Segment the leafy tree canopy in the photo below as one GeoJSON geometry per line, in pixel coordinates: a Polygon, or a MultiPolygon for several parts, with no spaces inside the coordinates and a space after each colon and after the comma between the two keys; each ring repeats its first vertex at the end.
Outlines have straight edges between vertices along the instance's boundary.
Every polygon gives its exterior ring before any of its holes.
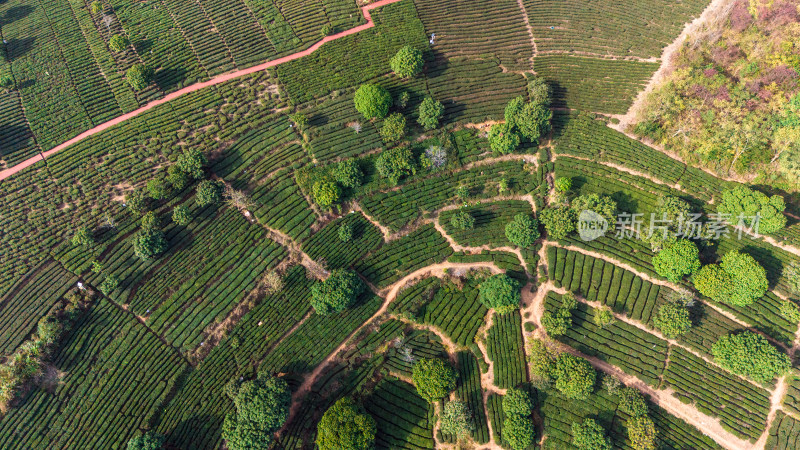
{"type": "Polygon", "coordinates": [[[331,180],[324,179],[314,182],[312,189],[314,200],[317,204],[323,207],[328,207],[339,201],[341,194],[341,190],[338,184],[331,180]]]}
{"type": "Polygon", "coordinates": [[[153,71],[142,64],[134,64],[126,73],[126,79],[133,90],[138,91],[145,89],[150,82],[153,75],[153,71]]]}
{"type": "Polygon", "coordinates": [[[660,275],[666,278],[673,283],[678,283],[685,275],[691,275],[701,267],[699,256],[699,250],[695,244],[689,240],[681,239],[658,252],[652,259],[652,263],[655,271],[660,275]]]}
{"type": "Polygon", "coordinates": [[[111,37],[109,41],[109,48],[116,52],[121,52],[125,50],[130,44],[129,40],[126,36],[117,34],[111,37]]]}
{"type": "Polygon", "coordinates": [[[505,274],[496,274],[481,282],[479,286],[479,294],[478,299],[483,305],[499,314],[508,313],[518,308],[521,300],[520,287],[518,282],[505,274]]]}
{"type": "Polygon", "coordinates": [[[550,238],[557,240],[563,239],[576,230],[576,226],[577,216],[571,208],[563,207],[557,207],[553,208],[547,208],[542,211],[540,218],[550,238]]]}
{"type": "Polygon", "coordinates": [[[765,270],[752,256],[736,251],[730,251],[723,256],[719,265],[713,264],[704,266],[697,272],[693,278],[694,285],[700,293],[715,300],[725,302],[735,306],[747,306],[765,294],[768,288],[768,283],[765,270]]]}
{"type": "Polygon", "coordinates": [[[533,102],[525,103],[523,97],[520,96],[512,100],[507,106],[505,110],[505,120],[513,129],[532,142],[536,142],[540,137],[548,133],[550,129],[550,121],[552,117],[552,112],[547,105],[533,102]]]}
{"type": "Polygon", "coordinates": [[[559,177],[555,179],[554,184],[555,189],[560,192],[569,192],[572,188],[573,183],[571,178],[567,177],[559,177]]]}
{"type": "Polygon", "coordinates": [[[127,450],[160,450],[162,447],[165,440],[165,437],[153,431],[148,431],[148,432],[130,439],[127,444],[127,450]]]}
{"type": "Polygon", "coordinates": [[[471,413],[465,403],[457,399],[449,402],[444,406],[442,414],[440,418],[440,428],[443,433],[454,435],[459,439],[467,435],[473,430],[472,417],[471,413]]]}
{"type": "Polygon", "coordinates": [[[405,147],[386,150],[380,153],[375,162],[377,169],[381,176],[390,179],[395,185],[405,176],[415,173],[415,168],[413,155],[409,147],[405,147]]]}
{"type": "Polygon", "coordinates": [[[256,379],[242,382],[234,379],[226,388],[226,393],[233,399],[236,411],[227,415],[223,424],[222,436],[226,441],[227,447],[232,450],[240,450],[256,448],[267,448],[273,440],[273,435],[284,423],[288,419],[291,396],[287,383],[282,379],[259,373],[256,379]]]}
{"type": "Polygon", "coordinates": [[[579,196],[572,200],[571,207],[576,217],[584,210],[590,210],[602,216],[612,224],[616,222],[617,204],[610,196],[593,193],[579,196]]]}
{"type": "Polygon", "coordinates": [[[565,353],[561,353],[557,358],[553,373],[556,389],[562,393],[567,399],[581,400],[586,399],[593,392],[596,379],[596,372],[587,360],[565,353]]]}
{"type": "Polygon", "coordinates": [[[465,230],[472,229],[474,226],[475,220],[473,216],[466,211],[461,210],[455,213],[451,217],[451,225],[455,228],[461,230],[465,230]]]}
{"type": "Polygon", "coordinates": [[[636,450],[656,450],[656,430],[652,419],[646,415],[634,417],[627,421],[628,436],[631,442],[631,446],[636,450]]]}
{"type": "Polygon", "coordinates": [[[610,439],[606,436],[606,430],[592,418],[586,418],[583,423],[574,422],[571,427],[572,435],[572,444],[579,450],[612,450],[610,439]]]}
{"type": "Polygon", "coordinates": [[[339,228],[337,233],[340,241],[345,243],[350,242],[353,238],[354,231],[352,225],[348,223],[343,223],[339,228]]]}
{"type": "Polygon", "coordinates": [[[661,305],[658,309],[657,314],[653,319],[654,325],[667,339],[674,339],[688,331],[692,324],[689,311],[687,307],[676,302],[668,302],[661,305]]]}
{"type": "Polygon", "coordinates": [[[162,200],[168,197],[170,191],[170,187],[168,183],[162,178],[153,178],[147,182],[147,189],[149,194],[152,199],[157,200],[162,200]]]}
{"type": "Polygon", "coordinates": [[[456,386],[457,373],[448,363],[440,359],[420,359],[414,365],[412,371],[412,380],[419,395],[430,403],[438,401],[448,395],[456,386]]]}
{"type": "Polygon", "coordinates": [[[503,154],[508,154],[514,151],[521,143],[520,135],[514,130],[513,125],[506,123],[498,123],[493,125],[492,126],[488,134],[488,141],[493,152],[503,154]]]}
{"type": "Polygon", "coordinates": [[[375,421],[371,416],[358,407],[352,398],[346,397],[339,400],[325,412],[317,426],[317,434],[316,445],[321,450],[337,450],[341,449],[368,450],[373,448],[377,429],[375,421]]]}
{"type": "Polygon", "coordinates": [[[337,164],[332,171],[332,175],[337,182],[344,187],[349,188],[355,188],[361,186],[363,182],[363,173],[356,159],[351,158],[342,161],[337,164]]]}
{"type": "Polygon", "coordinates": [[[405,78],[409,78],[414,76],[421,72],[424,65],[423,55],[421,51],[411,46],[407,45],[398,50],[398,52],[390,59],[390,66],[393,72],[399,76],[405,78]]]}
{"type": "MultiPolygon", "coordinates": [[[[208,163],[206,156],[198,148],[191,148],[186,150],[179,156],[175,165],[178,169],[191,177],[195,179],[203,178],[204,174],[203,169],[208,163]]],[[[171,178],[170,181],[177,189],[182,189],[183,185],[179,187],[171,178]]]]}
{"type": "Polygon", "coordinates": [[[506,416],[506,418],[503,423],[502,432],[503,440],[508,443],[511,448],[515,450],[522,450],[527,448],[532,445],[535,439],[535,432],[532,420],[528,417],[517,415],[506,416]]]}
{"type": "Polygon", "coordinates": [[[369,120],[377,118],[382,118],[386,116],[392,103],[392,98],[390,93],[383,87],[372,84],[362,84],[356,92],[354,98],[355,107],[365,118],[369,120]]]}
{"type": "Polygon", "coordinates": [[[440,120],[444,114],[444,107],[442,103],[429,96],[426,96],[418,107],[418,123],[426,130],[434,130],[439,124],[440,120]]]}
{"type": "Polygon", "coordinates": [[[622,388],[619,393],[620,399],[619,407],[622,411],[631,416],[636,417],[648,414],[648,407],[644,396],[636,389],[629,387],[622,388]]]}
{"type": "Polygon", "coordinates": [[[528,214],[521,213],[516,215],[513,220],[506,225],[505,230],[506,238],[513,244],[522,248],[527,248],[533,245],[535,240],[539,238],[538,222],[528,214]]]}
{"type": "Polygon", "coordinates": [[[533,408],[533,404],[529,393],[525,390],[514,388],[509,388],[502,399],[502,407],[505,415],[516,415],[529,416],[533,408]]]}
{"type": "Polygon", "coordinates": [[[365,291],[366,287],[362,280],[358,276],[355,272],[344,269],[338,269],[331,272],[326,280],[315,283],[312,287],[312,296],[311,303],[317,313],[325,315],[337,313],[342,311],[353,305],[356,301],[359,295],[365,291]]]}
{"type": "Polygon", "coordinates": [[[199,206],[204,206],[217,204],[221,202],[222,198],[223,187],[221,183],[213,180],[205,180],[198,184],[196,191],[196,201],[199,206]]]}
{"type": "Polygon", "coordinates": [[[178,225],[183,226],[187,225],[191,220],[191,215],[188,207],[184,205],[177,205],[173,210],[172,219],[174,223],[178,225]]]}
{"type": "Polygon", "coordinates": [[[721,337],[712,347],[712,354],[716,363],[734,373],[748,377],[759,383],[767,383],[775,378],[783,375],[791,369],[791,361],[789,357],[770,344],[765,337],[750,331],[745,331],[738,334],[733,334],[721,337]]]}
{"type": "Polygon", "coordinates": [[[785,204],[783,197],[776,195],[769,197],[761,192],[752,190],[744,186],[738,186],[732,189],[723,191],[722,200],[718,208],[718,212],[724,214],[730,214],[730,221],[732,225],[738,225],[738,216],[743,215],[746,226],[752,226],[751,218],[760,214],[758,233],[768,234],[773,233],[785,227],[787,218],[783,215],[785,204]]]}
{"type": "Polygon", "coordinates": [[[86,226],[81,226],[76,229],[71,240],[72,244],[76,246],[81,246],[88,247],[94,244],[94,238],[92,232],[90,228],[86,226]]]}
{"type": "Polygon", "coordinates": [[[392,143],[401,140],[405,136],[406,130],[406,118],[400,113],[391,113],[384,121],[380,131],[380,135],[385,143],[392,143]]]}
{"type": "Polygon", "coordinates": [[[168,246],[167,241],[162,230],[154,227],[147,227],[141,229],[138,233],[134,235],[133,242],[134,254],[141,259],[153,259],[165,252],[168,246]]]}

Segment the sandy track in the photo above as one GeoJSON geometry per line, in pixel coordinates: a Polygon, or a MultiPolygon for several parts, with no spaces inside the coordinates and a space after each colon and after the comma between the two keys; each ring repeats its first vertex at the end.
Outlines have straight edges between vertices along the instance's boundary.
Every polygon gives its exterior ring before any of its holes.
{"type": "Polygon", "coordinates": [[[244,76],[265,70],[309,55],[326,43],[369,29],[375,26],[370,14],[372,10],[401,0],[380,0],[360,8],[367,23],[345,31],[324,37],[324,38],[305,50],[263,63],[258,65],[228,73],[219,75],[209,80],[191,85],[167,95],[135,110],[115,118],[83,132],[52,149],[30,158],[8,169],[0,171],[0,180],[5,179],[39,162],[44,160],[58,152],[87,138],[139,115],[155,107],[190,93],[244,76]]]}

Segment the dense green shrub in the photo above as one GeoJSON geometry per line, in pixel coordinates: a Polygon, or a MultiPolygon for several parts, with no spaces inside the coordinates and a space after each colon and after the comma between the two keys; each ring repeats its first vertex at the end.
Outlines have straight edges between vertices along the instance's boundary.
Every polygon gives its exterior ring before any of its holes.
{"type": "Polygon", "coordinates": [[[108,274],[104,279],[100,285],[99,289],[103,294],[107,296],[117,289],[119,285],[119,280],[114,274],[108,274]]]}
{"type": "Polygon", "coordinates": [[[593,323],[599,327],[602,328],[609,326],[615,322],[615,319],[612,310],[606,306],[595,308],[593,319],[593,323]]]}
{"type": "Polygon", "coordinates": [[[127,450],[160,450],[162,447],[166,437],[153,431],[149,431],[140,435],[130,439],[127,443],[127,450]]]}
{"type": "Polygon", "coordinates": [[[160,229],[152,227],[147,227],[140,230],[133,238],[133,247],[135,255],[142,259],[152,259],[162,254],[167,248],[168,244],[163,231],[160,229]]]}
{"type": "Polygon", "coordinates": [[[92,14],[97,14],[103,11],[103,5],[100,1],[96,0],[91,3],[90,8],[92,14]]]}
{"type": "Polygon", "coordinates": [[[455,228],[461,230],[465,230],[472,229],[475,223],[475,219],[469,212],[461,210],[457,212],[451,216],[451,225],[455,228]]]}
{"type": "Polygon", "coordinates": [[[274,432],[281,428],[288,417],[291,400],[291,394],[285,381],[259,372],[256,379],[242,382],[237,379],[230,382],[226,387],[226,393],[234,400],[235,411],[228,414],[225,418],[222,429],[222,436],[230,450],[241,450],[255,448],[267,448],[272,442],[274,432]]]}
{"type": "Polygon", "coordinates": [[[593,419],[588,418],[582,423],[575,422],[571,425],[572,437],[572,444],[579,450],[611,450],[612,446],[610,440],[606,435],[605,429],[593,419]]]}
{"type": "Polygon", "coordinates": [[[357,160],[352,158],[341,161],[337,164],[332,171],[331,174],[338,183],[344,187],[349,188],[355,188],[359,186],[363,183],[363,174],[357,160]]]}
{"type": "Polygon", "coordinates": [[[768,288],[768,282],[765,269],[750,255],[736,251],[731,251],[722,256],[720,264],[712,264],[704,266],[694,275],[693,280],[694,285],[700,293],[715,300],[725,302],[735,306],[747,306],[765,294],[768,288]]]}
{"type": "Polygon", "coordinates": [[[407,45],[399,49],[395,55],[390,59],[390,66],[393,72],[399,76],[405,78],[409,78],[414,76],[421,72],[424,65],[424,59],[421,51],[411,46],[407,45]]]}
{"type": "Polygon", "coordinates": [[[359,87],[355,94],[354,99],[356,110],[362,114],[368,120],[385,117],[387,115],[392,102],[391,94],[383,87],[372,84],[364,84],[359,87]]]}
{"type": "Polygon", "coordinates": [[[373,449],[377,429],[375,420],[360,408],[356,404],[349,396],[339,400],[324,413],[317,426],[317,432],[316,445],[321,450],[336,450],[343,449],[364,450],[373,449]]]}
{"type": "Polygon", "coordinates": [[[150,197],[155,200],[161,200],[166,199],[170,192],[170,187],[168,183],[162,178],[153,178],[147,182],[146,186],[150,197]]]}
{"type": "Polygon", "coordinates": [[[447,403],[443,409],[440,419],[440,430],[444,433],[456,436],[459,439],[469,434],[474,428],[472,421],[472,415],[465,403],[459,400],[454,400],[447,403]]]}
{"type": "Polygon", "coordinates": [[[579,196],[572,200],[571,207],[576,217],[578,217],[582,211],[592,211],[600,215],[612,224],[616,222],[617,204],[612,198],[606,195],[601,195],[594,193],[579,196]]]}
{"type": "Polygon", "coordinates": [[[130,41],[126,36],[117,34],[112,36],[109,42],[109,48],[116,52],[123,52],[130,45],[130,41]]]}
{"type": "Polygon", "coordinates": [[[796,303],[789,299],[785,299],[781,301],[779,310],[780,314],[785,318],[791,322],[794,323],[800,322],[800,309],[796,303]]]}
{"type": "Polygon", "coordinates": [[[324,180],[319,180],[314,183],[312,189],[314,201],[319,205],[324,207],[328,207],[339,201],[341,193],[341,189],[337,183],[331,180],[323,179],[324,180]]]}
{"type": "Polygon", "coordinates": [[[625,387],[619,391],[620,402],[619,405],[619,409],[625,413],[633,417],[642,416],[648,414],[648,407],[645,398],[638,390],[631,387],[625,387]]]}
{"type": "Polygon", "coordinates": [[[572,188],[572,179],[568,177],[559,177],[555,179],[554,184],[555,189],[559,192],[565,193],[570,191],[572,188]]]}
{"type": "Polygon", "coordinates": [[[93,234],[90,228],[86,226],[79,226],[75,231],[72,237],[71,241],[73,245],[77,246],[81,246],[88,247],[93,245],[95,241],[94,240],[93,234]]]}
{"type": "Polygon", "coordinates": [[[183,226],[187,225],[191,220],[191,215],[188,207],[184,205],[177,205],[173,210],[172,219],[174,223],[178,225],[183,226]]]}
{"type": "Polygon", "coordinates": [[[596,372],[589,362],[581,358],[565,353],[563,353],[558,356],[553,372],[553,377],[555,381],[555,388],[569,399],[580,400],[586,399],[593,392],[596,379],[596,372]]]}
{"type": "Polygon", "coordinates": [[[505,228],[505,234],[510,243],[522,248],[527,248],[532,246],[539,237],[538,222],[534,218],[527,214],[517,214],[512,221],[507,224],[505,228]]]}
{"type": "Polygon", "coordinates": [[[508,443],[511,448],[515,450],[523,450],[532,445],[535,439],[535,431],[533,423],[529,417],[514,415],[506,417],[503,423],[502,430],[502,437],[504,441],[508,443]]]}
{"type": "Polygon", "coordinates": [[[571,208],[563,207],[557,207],[553,208],[547,208],[542,211],[540,218],[550,238],[557,240],[563,239],[576,230],[576,226],[577,216],[571,208]]]}
{"type": "Polygon", "coordinates": [[[393,113],[386,117],[380,130],[380,134],[384,143],[392,143],[401,140],[405,136],[406,130],[406,118],[400,113],[393,113]]]}
{"type": "Polygon", "coordinates": [[[692,324],[690,317],[690,313],[686,305],[680,304],[676,302],[668,302],[663,304],[659,307],[656,315],[653,319],[654,326],[661,331],[664,336],[669,339],[674,339],[688,331],[692,324]]]}
{"type": "Polygon", "coordinates": [[[426,359],[424,358],[417,361],[414,365],[412,371],[412,380],[419,395],[430,403],[438,401],[448,395],[456,386],[457,373],[446,361],[439,359],[426,359]]]}
{"type": "Polygon", "coordinates": [[[137,189],[125,195],[125,206],[134,214],[142,214],[146,212],[148,207],[147,199],[142,191],[137,189]]]}
{"type": "Polygon", "coordinates": [[[502,407],[505,415],[514,415],[529,416],[533,408],[533,404],[529,393],[525,390],[514,388],[509,388],[502,399],[502,407]]]}
{"type": "Polygon", "coordinates": [[[699,250],[693,242],[685,239],[681,239],[674,243],[665,247],[652,258],[652,264],[655,272],[674,283],[678,283],[685,276],[694,274],[700,267],[699,250]]]}
{"type": "Polygon", "coordinates": [[[521,299],[519,283],[505,274],[496,274],[481,282],[479,286],[479,294],[478,299],[483,305],[499,314],[508,313],[518,308],[521,299]]]}
{"type": "Polygon", "coordinates": [[[133,90],[138,91],[145,89],[150,82],[153,74],[152,70],[139,63],[140,64],[134,64],[126,73],[126,80],[133,90]]]}
{"type": "Polygon", "coordinates": [[[760,215],[757,232],[765,234],[773,233],[785,227],[787,220],[783,213],[785,209],[785,203],[783,197],[776,195],[769,197],[761,192],[752,190],[744,186],[739,186],[722,192],[722,200],[718,208],[718,213],[731,215],[728,219],[732,225],[739,225],[739,217],[743,216],[744,226],[751,226],[756,215],[760,215]]]}
{"type": "Polygon", "coordinates": [[[501,154],[508,154],[513,152],[521,144],[520,135],[514,130],[513,126],[507,123],[498,123],[493,125],[492,126],[488,134],[488,141],[493,152],[501,154]]]}
{"type": "Polygon", "coordinates": [[[745,331],[738,334],[733,334],[721,337],[712,347],[712,353],[716,363],[734,373],[748,377],[760,383],[767,383],[775,378],[783,375],[791,369],[791,361],[789,357],[770,344],[768,340],[762,336],[750,331],[745,331]]]}
{"type": "MultiPolygon", "coordinates": [[[[195,148],[191,148],[183,151],[177,160],[175,166],[180,171],[195,179],[199,179],[203,178],[204,174],[203,168],[208,164],[208,160],[201,150],[195,148]]],[[[176,180],[169,179],[170,183],[177,189],[182,189],[183,186],[178,186],[175,181],[179,181],[179,174],[173,171],[170,175],[175,174],[176,180]]]]}
{"type": "Polygon", "coordinates": [[[205,180],[198,184],[196,191],[196,200],[198,205],[202,207],[205,206],[219,204],[222,199],[223,185],[219,182],[211,180],[205,180]]]}
{"type": "Polygon", "coordinates": [[[514,99],[506,106],[504,116],[506,123],[510,125],[513,129],[532,142],[537,142],[540,137],[547,134],[550,129],[550,121],[552,118],[552,112],[546,104],[537,103],[533,102],[525,103],[521,96],[514,99]]]}
{"type": "Polygon", "coordinates": [[[352,225],[349,223],[342,223],[339,228],[337,232],[338,237],[340,241],[345,243],[350,242],[353,238],[353,234],[354,234],[352,225]]]}
{"type": "Polygon", "coordinates": [[[408,147],[403,147],[386,150],[380,153],[375,163],[377,169],[381,176],[389,179],[392,183],[397,184],[399,180],[408,175],[415,173],[415,168],[413,155],[411,151],[408,147]]]}
{"type": "Polygon", "coordinates": [[[444,106],[440,101],[434,100],[432,97],[428,96],[423,99],[418,108],[418,123],[426,130],[434,130],[439,124],[440,120],[444,114],[444,106]]]}
{"type": "Polygon", "coordinates": [[[343,269],[338,269],[333,271],[325,281],[319,281],[313,285],[311,291],[312,295],[311,304],[317,313],[325,315],[341,312],[354,304],[359,296],[366,289],[365,285],[355,272],[343,269]]]}

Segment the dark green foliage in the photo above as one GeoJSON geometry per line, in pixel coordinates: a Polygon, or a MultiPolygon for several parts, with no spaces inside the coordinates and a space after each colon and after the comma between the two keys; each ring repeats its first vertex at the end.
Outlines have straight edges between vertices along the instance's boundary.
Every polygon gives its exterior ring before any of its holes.
{"type": "Polygon", "coordinates": [[[133,246],[135,255],[142,259],[154,259],[166,251],[168,244],[163,231],[157,228],[149,227],[140,230],[133,238],[133,246]]]}
{"type": "Polygon", "coordinates": [[[645,415],[632,418],[627,422],[628,434],[633,450],[656,450],[656,430],[652,419],[648,416],[645,415]]]}
{"type": "Polygon", "coordinates": [[[572,312],[577,306],[577,301],[571,292],[566,292],[562,297],[560,306],[555,312],[547,311],[542,315],[541,321],[542,325],[549,336],[554,337],[561,336],[567,333],[572,324],[572,312]]]}
{"type": "Polygon", "coordinates": [[[126,36],[117,34],[112,36],[109,42],[109,48],[116,52],[122,52],[130,45],[130,41],[126,36]]]}
{"type": "Polygon", "coordinates": [[[344,223],[340,225],[337,233],[339,240],[345,243],[350,242],[353,238],[353,226],[349,223],[344,223]]]}
{"type": "Polygon", "coordinates": [[[222,197],[223,185],[219,182],[211,180],[205,180],[198,184],[196,191],[196,199],[197,203],[200,207],[211,205],[215,205],[221,203],[222,197]]]}
{"type": "Polygon", "coordinates": [[[385,143],[392,143],[403,139],[406,132],[406,118],[400,113],[393,113],[384,119],[384,120],[380,130],[380,135],[385,143]]]}
{"type": "Polygon", "coordinates": [[[573,437],[572,444],[579,450],[611,450],[612,448],[610,440],[606,435],[605,429],[593,419],[587,418],[582,423],[574,422],[571,427],[573,437]]]}
{"type": "Polygon", "coordinates": [[[508,313],[518,308],[521,299],[519,283],[505,274],[497,274],[488,278],[482,282],[479,287],[479,301],[485,306],[499,314],[508,313]]]}
{"type": "Polygon", "coordinates": [[[143,192],[137,189],[131,192],[125,196],[125,204],[128,209],[134,214],[142,214],[146,212],[148,207],[147,200],[143,192]]]}
{"type": "Polygon", "coordinates": [[[423,99],[418,108],[418,123],[426,130],[434,130],[439,124],[439,122],[443,115],[445,110],[443,105],[440,101],[436,100],[429,96],[428,96],[423,99]]]}
{"type": "Polygon", "coordinates": [[[475,223],[474,217],[466,211],[461,210],[457,212],[451,216],[450,225],[459,230],[468,230],[473,228],[475,223]]]}
{"type": "Polygon", "coordinates": [[[472,421],[472,414],[467,407],[465,403],[459,400],[454,400],[449,402],[444,406],[440,420],[440,428],[443,433],[456,436],[459,439],[464,437],[470,433],[474,428],[472,421]]]}
{"type": "Polygon", "coordinates": [[[412,372],[412,380],[420,396],[430,403],[438,401],[448,395],[456,386],[457,373],[447,362],[441,359],[421,359],[414,364],[412,372]]]}
{"type": "MultiPolygon", "coordinates": [[[[167,181],[177,190],[181,190],[187,186],[191,181],[191,175],[188,173],[181,170],[179,166],[176,164],[168,167],[167,172],[167,181]]],[[[200,171],[202,177],[202,167],[200,171]]]]}
{"type": "Polygon", "coordinates": [[[505,230],[505,234],[508,240],[513,244],[519,247],[526,248],[531,247],[539,237],[538,222],[528,214],[517,214],[513,220],[506,225],[505,230]]]}
{"type": "Polygon", "coordinates": [[[127,450],[160,450],[165,440],[164,436],[153,431],[149,431],[129,440],[127,444],[127,450]]]}
{"type": "Polygon", "coordinates": [[[312,189],[314,200],[317,204],[324,207],[328,207],[339,201],[341,194],[341,190],[338,184],[331,180],[323,179],[315,182],[312,189]]]}
{"type": "Polygon", "coordinates": [[[552,111],[548,108],[547,103],[537,103],[533,102],[525,103],[523,97],[517,97],[508,104],[505,110],[505,117],[506,123],[510,125],[525,138],[532,142],[537,142],[540,137],[546,135],[550,130],[550,121],[552,117],[552,111]]]}
{"type": "Polygon", "coordinates": [[[184,205],[177,205],[173,210],[172,219],[174,223],[178,225],[183,226],[187,225],[191,220],[191,214],[188,207],[184,205]]]}
{"type": "Polygon", "coordinates": [[[592,211],[602,216],[612,224],[616,222],[617,204],[612,198],[606,195],[601,195],[594,193],[579,196],[572,200],[571,207],[576,217],[583,211],[592,211]]]}
{"type": "MultiPolygon", "coordinates": [[[[186,150],[179,156],[175,165],[177,169],[195,179],[201,179],[204,175],[203,168],[208,164],[208,160],[201,150],[195,148],[191,148],[186,150]]],[[[171,176],[170,181],[176,189],[182,189],[182,186],[178,186],[175,179],[174,181],[171,176]]],[[[178,174],[176,174],[174,178],[178,178],[178,174]]]]}
{"type": "Polygon", "coordinates": [[[529,416],[533,408],[533,404],[529,394],[526,390],[514,388],[510,388],[503,397],[502,402],[502,406],[504,413],[508,416],[512,415],[529,416]]]}
{"type": "Polygon", "coordinates": [[[398,50],[398,52],[390,59],[390,65],[393,72],[399,76],[405,78],[409,78],[415,76],[422,70],[424,63],[422,52],[412,46],[406,45],[398,50]]]}
{"type": "Polygon", "coordinates": [[[331,174],[338,183],[344,187],[349,188],[355,188],[359,186],[363,183],[363,174],[357,160],[352,158],[341,161],[337,164],[332,171],[331,174]]]}
{"type": "Polygon", "coordinates": [[[93,234],[90,228],[86,226],[79,226],[75,231],[71,240],[72,244],[76,246],[81,246],[88,247],[94,244],[94,239],[93,234]]]}
{"type": "Polygon", "coordinates": [[[535,431],[532,420],[528,417],[517,415],[512,415],[506,417],[502,427],[502,436],[504,441],[514,450],[523,450],[532,445],[535,439],[535,431]]]}
{"type": "Polygon", "coordinates": [[[361,409],[349,396],[339,400],[325,412],[317,426],[317,432],[316,445],[321,450],[336,450],[341,449],[366,450],[374,448],[374,444],[377,430],[375,420],[361,409]]]}
{"type": "Polygon", "coordinates": [[[147,190],[151,198],[155,200],[163,200],[169,195],[170,191],[170,187],[168,183],[162,178],[155,178],[147,181],[147,190]]]}
{"type": "Polygon", "coordinates": [[[550,238],[556,240],[563,239],[576,230],[576,225],[577,217],[571,208],[563,207],[557,207],[553,208],[547,208],[542,211],[540,218],[550,238]]]}
{"type": "Polygon", "coordinates": [[[271,444],[274,432],[281,428],[288,417],[291,400],[291,394],[285,380],[260,373],[256,379],[242,382],[237,379],[231,381],[226,388],[226,393],[233,399],[236,411],[226,415],[222,430],[222,436],[230,450],[241,450],[255,448],[266,448],[271,444]]]}
{"type": "Polygon", "coordinates": [[[739,217],[742,216],[743,226],[748,227],[753,225],[753,219],[758,213],[759,217],[757,232],[764,234],[770,234],[780,230],[786,226],[786,218],[783,213],[785,209],[785,203],[783,197],[776,195],[769,197],[759,191],[755,191],[743,186],[738,186],[732,189],[723,191],[722,200],[718,208],[719,213],[731,215],[727,220],[734,226],[739,225],[739,217]]]}
{"type": "Polygon", "coordinates": [[[332,272],[326,280],[315,283],[312,287],[312,295],[311,304],[317,313],[325,315],[338,313],[352,306],[356,301],[359,295],[365,291],[366,287],[365,285],[355,272],[343,269],[337,269],[332,272]]]}
{"type": "Polygon", "coordinates": [[[685,239],[681,239],[673,244],[667,246],[660,251],[653,257],[652,262],[654,270],[660,275],[666,278],[673,283],[677,283],[685,276],[690,276],[700,268],[699,251],[695,243],[685,239]]]}
{"type": "Polygon", "coordinates": [[[712,347],[712,353],[716,363],[734,373],[748,377],[760,383],[766,383],[787,373],[791,367],[791,361],[789,357],[770,344],[768,340],[762,336],[750,331],[745,331],[741,333],[721,337],[712,347]]]}
{"type": "Polygon", "coordinates": [[[648,407],[645,398],[636,388],[626,387],[620,390],[619,394],[620,400],[619,407],[621,411],[633,417],[643,416],[648,414],[648,407]]]}
{"type": "Polygon", "coordinates": [[[553,377],[555,380],[555,388],[568,398],[577,400],[586,399],[593,392],[596,378],[596,372],[589,362],[581,358],[565,353],[563,353],[558,356],[553,372],[553,377]]]}
{"type": "Polygon", "coordinates": [[[493,125],[492,126],[488,134],[488,141],[493,152],[501,154],[508,154],[513,152],[521,144],[520,135],[514,130],[513,126],[507,123],[498,123],[493,125]]]}
{"type": "Polygon", "coordinates": [[[362,114],[368,120],[385,117],[388,113],[389,108],[392,103],[392,98],[390,93],[383,87],[372,84],[364,84],[359,87],[355,94],[354,99],[356,110],[362,114]]]}
{"type": "Polygon", "coordinates": [[[100,284],[99,289],[103,294],[107,296],[117,289],[119,285],[119,280],[114,274],[108,274],[104,279],[102,283],[100,284]]]}
{"type": "Polygon", "coordinates": [[[737,251],[730,251],[721,258],[720,264],[712,264],[704,266],[693,277],[694,286],[700,293],[715,300],[728,303],[735,306],[748,306],[765,294],[768,288],[768,283],[765,270],[751,255],[737,251]]]}
{"type": "Polygon", "coordinates": [[[377,169],[381,176],[389,179],[392,183],[396,184],[404,177],[415,173],[415,167],[413,155],[409,147],[405,147],[385,150],[377,157],[375,164],[377,169]]]}
{"type": "Polygon", "coordinates": [[[669,339],[673,339],[687,332],[691,327],[692,323],[690,317],[690,313],[686,305],[675,302],[668,302],[661,305],[658,310],[657,314],[653,319],[654,326],[661,331],[664,336],[669,339]]]}
{"type": "Polygon", "coordinates": [[[126,73],[126,80],[133,90],[140,91],[146,88],[152,79],[153,74],[152,70],[146,67],[142,64],[134,64],[126,73]]]}
{"type": "Polygon", "coordinates": [[[559,192],[569,192],[572,187],[572,179],[568,177],[559,177],[555,179],[554,185],[555,189],[559,192]]]}

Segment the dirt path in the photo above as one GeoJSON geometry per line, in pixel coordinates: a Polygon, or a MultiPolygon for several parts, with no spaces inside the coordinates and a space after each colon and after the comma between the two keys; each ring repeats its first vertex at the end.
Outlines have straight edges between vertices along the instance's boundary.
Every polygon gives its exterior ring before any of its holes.
{"type": "Polygon", "coordinates": [[[52,149],[30,158],[8,169],[0,171],[0,180],[7,178],[41,161],[64,149],[98,133],[135,117],[155,107],[190,93],[247,75],[262,71],[275,66],[307,56],[319,49],[324,44],[371,28],[375,26],[370,14],[372,10],[401,0],[380,0],[360,8],[367,23],[341,32],[327,36],[307,49],[251,67],[217,76],[209,80],[191,85],[167,95],[135,110],[115,118],[83,132],[52,149]]]}
{"type": "Polygon", "coordinates": [[[766,448],[766,443],[769,437],[769,432],[777,413],[779,409],[780,411],[783,400],[788,388],[787,377],[789,376],[784,376],[779,379],[775,389],[770,397],[771,405],[767,418],[766,426],[762,434],[754,445],[753,449],[762,449],[766,448]]]}
{"type": "Polygon", "coordinates": [[[425,275],[435,276],[441,278],[445,276],[445,269],[461,270],[478,269],[488,269],[494,273],[502,272],[497,266],[489,262],[467,263],[451,263],[445,262],[424,267],[405,276],[385,289],[380,295],[384,297],[383,304],[373,315],[343,340],[341,344],[324,359],[304,380],[297,390],[293,393],[289,416],[285,424],[289,424],[298,411],[303,399],[308,395],[314,383],[324,371],[329,366],[336,361],[340,352],[349,344],[350,340],[366,327],[371,326],[375,320],[385,314],[389,306],[395,299],[400,291],[411,282],[425,275]]]}
{"type": "Polygon", "coordinates": [[[538,54],[538,50],[533,31],[532,27],[530,24],[529,16],[522,0],[517,0],[518,5],[522,13],[528,35],[529,34],[530,39],[532,48],[532,52],[530,60],[531,66],[531,72],[533,69],[533,63],[534,57],[538,54]]]}
{"type": "Polygon", "coordinates": [[[661,65],[658,70],[654,73],[647,85],[637,96],[626,114],[619,116],[620,122],[612,128],[622,130],[627,129],[636,119],[641,112],[647,97],[655,88],[663,82],[667,75],[671,73],[673,68],[672,63],[673,57],[683,44],[687,37],[701,29],[707,23],[718,18],[726,7],[730,7],[734,0],[712,0],[711,2],[701,14],[691,22],[685,25],[679,36],[671,43],[664,48],[660,57],[661,65]]]}

